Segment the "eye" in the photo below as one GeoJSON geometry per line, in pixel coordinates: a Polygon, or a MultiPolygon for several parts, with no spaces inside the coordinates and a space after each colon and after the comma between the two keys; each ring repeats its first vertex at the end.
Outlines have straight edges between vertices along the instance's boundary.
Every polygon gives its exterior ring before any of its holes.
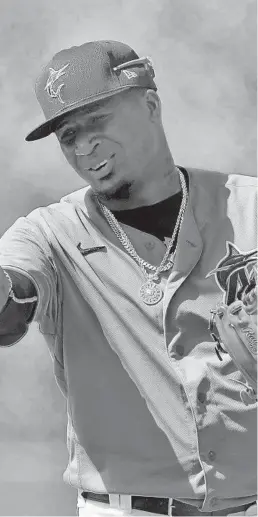
{"type": "Polygon", "coordinates": [[[61,144],[66,145],[71,145],[75,142],[76,132],[73,130],[66,130],[63,135],[62,134],[60,140],[61,144]]]}

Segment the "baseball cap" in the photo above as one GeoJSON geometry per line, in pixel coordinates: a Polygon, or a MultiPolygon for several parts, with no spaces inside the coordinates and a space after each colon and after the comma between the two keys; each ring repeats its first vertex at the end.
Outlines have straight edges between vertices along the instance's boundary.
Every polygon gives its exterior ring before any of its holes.
{"type": "Polygon", "coordinates": [[[155,75],[151,61],[148,57],[140,58],[131,47],[121,42],[101,40],[86,43],[80,46],[75,46],[58,52],[44,68],[36,81],[35,90],[37,98],[45,116],[45,121],[27,135],[26,141],[34,141],[45,137],[54,132],[57,124],[63,116],[77,109],[109,97],[130,88],[147,88],[157,90],[157,87],[153,79],[155,75]]]}

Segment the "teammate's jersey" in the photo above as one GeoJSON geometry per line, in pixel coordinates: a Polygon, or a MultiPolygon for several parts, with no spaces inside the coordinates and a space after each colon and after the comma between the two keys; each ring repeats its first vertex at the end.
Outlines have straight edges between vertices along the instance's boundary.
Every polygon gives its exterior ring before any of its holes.
{"type": "MultiPolygon", "coordinates": [[[[0,265],[22,270],[34,280],[39,296],[39,303],[34,317],[46,339],[53,361],[57,383],[67,399],[69,463],[63,479],[77,488],[98,493],[115,493],[175,498],[196,506],[203,511],[213,511],[252,502],[256,493],[256,450],[257,436],[256,403],[245,405],[240,398],[241,387],[235,380],[244,380],[227,354],[221,363],[214,351],[214,345],[208,329],[210,310],[221,300],[230,303],[240,296],[248,281],[255,273],[257,240],[256,225],[256,178],[189,169],[189,198],[181,230],[173,269],[161,275],[164,297],[157,305],[146,305],[138,294],[145,279],[139,266],[122,246],[99,209],[89,186],[63,198],[60,203],[37,209],[16,221],[0,240],[0,265]]],[[[121,224],[140,257],[158,266],[167,248],[158,238],[132,227],[121,224]]]]}

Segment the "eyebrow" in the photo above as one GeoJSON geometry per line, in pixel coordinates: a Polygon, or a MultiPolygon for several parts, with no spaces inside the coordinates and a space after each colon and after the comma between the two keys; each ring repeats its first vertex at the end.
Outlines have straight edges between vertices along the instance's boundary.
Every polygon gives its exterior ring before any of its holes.
{"type": "MultiPolygon", "coordinates": [[[[88,114],[89,116],[89,120],[92,116],[93,117],[102,109],[108,109],[108,103],[104,104],[98,103],[96,101],[96,105],[94,102],[94,109],[90,110],[89,107],[86,106],[81,108],[82,109],[78,109],[78,114],[88,114]]],[[[69,124],[69,119],[64,119],[58,123],[57,124],[55,127],[55,131],[57,131],[61,129],[65,126],[69,124]]]]}

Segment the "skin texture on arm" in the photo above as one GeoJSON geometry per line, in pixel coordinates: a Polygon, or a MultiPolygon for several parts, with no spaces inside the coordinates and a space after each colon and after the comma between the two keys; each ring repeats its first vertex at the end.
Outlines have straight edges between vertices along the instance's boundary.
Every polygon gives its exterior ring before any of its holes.
{"type": "MultiPolygon", "coordinates": [[[[2,268],[0,266],[0,343],[0,347],[10,346],[16,343],[25,335],[28,329],[28,325],[32,320],[36,307],[36,302],[20,304],[11,299],[8,300],[8,295],[10,287],[9,281],[6,277],[2,268]]],[[[6,270],[11,278],[15,295],[20,299],[33,297],[37,294],[34,284],[24,275],[15,271],[11,271],[6,269],[6,270]]]]}
{"type": "Polygon", "coordinates": [[[6,303],[8,298],[8,294],[10,290],[10,283],[4,272],[3,268],[0,267],[0,314],[6,303]]]}

